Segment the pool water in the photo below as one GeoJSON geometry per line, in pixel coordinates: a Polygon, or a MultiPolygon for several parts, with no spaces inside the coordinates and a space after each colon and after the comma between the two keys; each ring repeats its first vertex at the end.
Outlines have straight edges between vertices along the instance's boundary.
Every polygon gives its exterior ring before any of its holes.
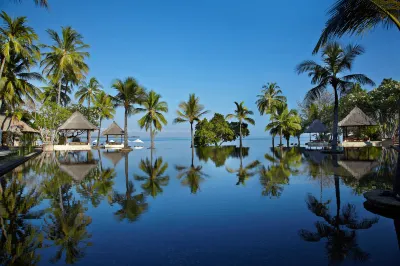
{"type": "Polygon", "coordinates": [[[156,150],[143,149],[125,153],[109,151],[43,153],[1,178],[0,205],[0,263],[4,265],[63,265],[67,264],[88,265],[319,265],[334,264],[397,265],[400,258],[400,221],[379,216],[365,209],[362,193],[375,188],[391,189],[397,156],[393,150],[375,148],[346,150],[342,155],[332,156],[316,151],[294,148],[272,148],[268,140],[246,140],[242,149],[229,146],[218,148],[211,147],[192,150],[188,140],[156,141],[156,150]]]}

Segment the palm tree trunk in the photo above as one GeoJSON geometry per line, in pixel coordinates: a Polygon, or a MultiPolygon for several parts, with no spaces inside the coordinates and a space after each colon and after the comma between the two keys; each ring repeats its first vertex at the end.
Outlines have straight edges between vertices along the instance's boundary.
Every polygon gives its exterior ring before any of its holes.
{"type": "Polygon", "coordinates": [[[60,107],[61,95],[61,90],[62,80],[62,76],[59,81],[58,88],[58,89],[57,103],[60,107]]]}
{"type": "Polygon", "coordinates": [[[335,151],[337,150],[338,136],[338,104],[339,102],[337,90],[336,86],[334,86],[334,94],[335,98],[334,103],[334,113],[333,126],[333,130],[332,137],[333,135],[332,144],[332,150],[335,151]]]}
{"type": "Polygon", "coordinates": [[[194,165],[194,147],[191,147],[192,151],[191,156],[191,166],[193,169],[194,165]]]}
{"type": "Polygon", "coordinates": [[[191,130],[191,148],[195,147],[194,146],[194,142],[193,127],[193,122],[190,122],[191,130]]]}
{"type": "Polygon", "coordinates": [[[272,147],[275,147],[274,141],[275,135],[272,135],[272,147]]]}
{"type": "Polygon", "coordinates": [[[128,110],[125,106],[124,121],[124,148],[127,149],[128,147],[128,141],[127,122],[128,114],[128,110]]]}
{"type": "Polygon", "coordinates": [[[128,153],[125,153],[124,158],[125,156],[125,172],[126,186],[126,190],[128,194],[128,185],[129,187],[128,182],[128,153]]]}
{"type": "Polygon", "coordinates": [[[154,139],[153,128],[153,124],[151,121],[150,128],[150,134],[151,144],[150,149],[154,149],[154,139]]]}
{"type": "Polygon", "coordinates": [[[101,153],[99,148],[98,151],[98,155],[100,163],[100,169],[102,173],[103,171],[103,167],[101,153]]]}
{"type": "Polygon", "coordinates": [[[242,123],[243,122],[239,121],[239,125],[240,139],[240,148],[242,148],[242,123]]]}
{"type": "Polygon", "coordinates": [[[97,140],[97,147],[99,147],[100,138],[101,128],[102,123],[102,119],[100,116],[99,126],[99,130],[97,140]]]}
{"type": "Polygon", "coordinates": [[[4,70],[5,62],[6,58],[4,56],[3,58],[0,69],[0,79],[1,81],[3,70],[4,70]]]}
{"type": "Polygon", "coordinates": [[[289,144],[289,138],[286,139],[287,143],[287,147],[291,146],[289,144]]]}
{"type": "Polygon", "coordinates": [[[298,140],[298,146],[299,148],[301,144],[300,141],[300,136],[297,136],[298,140]]]}
{"type": "Polygon", "coordinates": [[[282,148],[283,143],[282,145],[282,137],[283,133],[282,135],[282,129],[280,129],[280,145],[282,148]]]}

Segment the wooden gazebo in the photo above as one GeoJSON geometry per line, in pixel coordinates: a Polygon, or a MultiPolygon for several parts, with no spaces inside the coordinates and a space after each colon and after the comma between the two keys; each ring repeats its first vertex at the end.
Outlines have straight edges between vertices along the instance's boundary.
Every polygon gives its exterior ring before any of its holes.
{"type": "Polygon", "coordinates": [[[7,138],[10,133],[13,137],[12,141],[14,146],[20,146],[20,141],[24,142],[24,138],[21,139],[22,136],[28,136],[28,143],[29,141],[33,142],[33,135],[35,134],[39,134],[39,131],[34,129],[24,122],[19,120],[13,119],[4,115],[0,115],[0,122],[3,138],[7,138]]]}
{"type": "Polygon", "coordinates": [[[62,126],[60,126],[58,130],[65,133],[66,136],[71,132],[78,132],[87,131],[87,142],[75,142],[77,141],[68,142],[64,145],[55,145],[53,149],[60,150],[91,150],[90,142],[91,144],[91,132],[99,129],[98,127],[89,122],[86,117],[81,114],[81,113],[77,111],[72,114],[70,118],[68,118],[62,126]]]}
{"type": "Polygon", "coordinates": [[[361,128],[373,126],[377,126],[377,123],[371,118],[366,115],[360,108],[356,107],[344,118],[344,119],[339,122],[339,128],[340,126],[343,130],[343,143],[347,142],[354,143],[362,143],[370,140],[368,139],[361,138],[354,136],[349,136],[349,132],[353,132],[353,133],[357,131],[360,132],[361,128]]]}
{"type": "Polygon", "coordinates": [[[121,140],[121,144],[122,142],[122,137],[124,134],[124,130],[120,127],[119,126],[114,120],[113,122],[108,128],[103,131],[102,135],[106,136],[106,141],[107,145],[109,141],[109,136],[120,136],[121,140]]]}
{"type": "Polygon", "coordinates": [[[304,132],[305,133],[309,133],[310,135],[310,141],[305,145],[307,145],[311,148],[312,147],[325,147],[329,146],[329,143],[322,140],[312,140],[311,138],[311,134],[314,133],[324,133],[328,132],[328,129],[326,127],[320,120],[316,119],[310,124],[304,132]]]}

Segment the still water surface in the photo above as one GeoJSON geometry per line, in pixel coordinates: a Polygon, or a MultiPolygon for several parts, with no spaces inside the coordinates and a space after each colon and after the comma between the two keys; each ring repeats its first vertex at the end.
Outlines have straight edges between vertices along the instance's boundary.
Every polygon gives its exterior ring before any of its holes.
{"type": "Polygon", "coordinates": [[[347,150],[345,154],[334,158],[316,151],[271,148],[268,140],[248,140],[242,150],[233,147],[197,149],[192,153],[187,140],[156,143],[157,150],[134,150],[128,154],[104,151],[57,153],[44,153],[3,177],[1,181],[0,212],[1,220],[0,263],[20,265],[259,265],[324,265],[331,264],[398,265],[400,257],[398,238],[393,220],[373,214],[364,208],[363,192],[373,188],[391,188],[396,155],[393,151],[377,149],[347,150]]]}

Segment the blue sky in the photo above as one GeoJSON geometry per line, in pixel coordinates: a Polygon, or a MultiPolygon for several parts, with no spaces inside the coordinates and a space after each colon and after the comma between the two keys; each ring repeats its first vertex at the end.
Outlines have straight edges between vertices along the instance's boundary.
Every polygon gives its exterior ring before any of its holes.
{"type": "MultiPolygon", "coordinates": [[[[316,0],[300,1],[273,1],[251,0],[245,1],[209,0],[195,1],[189,0],[149,1],[50,0],[50,10],[35,7],[32,0],[24,0],[21,5],[12,0],[0,0],[0,8],[12,16],[28,16],[29,24],[36,30],[42,43],[49,43],[45,30],[49,28],[59,31],[62,26],[71,26],[83,35],[85,42],[91,45],[88,62],[90,69],[89,77],[96,76],[108,93],[115,95],[110,85],[114,79],[134,76],[145,88],[157,90],[168,103],[170,111],[167,117],[170,122],[159,136],[170,137],[188,136],[189,128],[188,124],[174,125],[172,123],[179,102],[187,99],[189,93],[196,93],[208,110],[225,114],[234,112],[234,101],[244,101],[251,110],[256,111],[255,101],[262,85],[268,82],[277,82],[287,97],[290,108],[296,108],[297,102],[302,100],[307,90],[311,87],[309,78],[305,75],[298,76],[294,71],[295,66],[303,60],[313,58],[311,53],[326,20],[326,12],[333,2],[316,0]]],[[[400,79],[398,65],[400,61],[400,55],[397,51],[400,44],[399,32],[394,28],[387,30],[380,27],[360,38],[342,38],[341,43],[361,43],[366,50],[365,54],[357,59],[353,72],[366,74],[379,84],[383,78],[390,77],[400,79]]],[[[264,129],[268,121],[266,116],[262,117],[255,113],[256,126],[251,128],[251,135],[255,137],[266,136],[264,129]]],[[[132,116],[127,123],[130,134],[148,136],[137,125],[138,116],[132,116]]],[[[116,114],[115,121],[123,126],[123,111],[119,109],[116,114]]],[[[106,121],[105,127],[112,121],[106,121]]]]}

